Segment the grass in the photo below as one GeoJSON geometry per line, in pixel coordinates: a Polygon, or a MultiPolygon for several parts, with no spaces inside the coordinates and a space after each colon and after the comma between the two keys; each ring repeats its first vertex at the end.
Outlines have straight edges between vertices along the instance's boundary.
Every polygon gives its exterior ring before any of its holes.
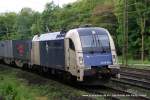
{"type": "Polygon", "coordinates": [[[1,96],[7,100],[33,100],[34,95],[33,93],[29,93],[29,91],[28,87],[24,84],[21,84],[14,76],[16,75],[13,73],[11,73],[8,71],[4,70],[6,71],[1,71],[0,74],[0,96],[1,96]],[[9,72],[10,73],[6,73],[8,72],[9,72]]]}
{"type": "MultiPolygon", "coordinates": [[[[130,59],[129,57],[127,62],[129,66],[129,67],[143,69],[150,69],[150,60],[146,59],[146,61],[145,59],[143,63],[142,60],[140,60],[134,59],[130,57],[130,59]]],[[[121,56],[118,57],[119,64],[122,64],[122,60],[123,60],[121,56]]],[[[125,60],[124,59],[124,61],[125,61],[125,60]]]]}
{"type": "MultiPolygon", "coordinates": [[[[129,58],[128,61],[129,64],[150,64],[150,61],[146,59],[146,61],[145,59],[143,63],[142,60],[132,59],[134,58],[129,58]]],[[[122,63],[122,57],[118,57],[119,61],[119,63],[122,63]]],[[[125,61],[125,60],[124,59],[124,61],[125,61]]]]}
{"type": "MultiPolygon", "coordinates": [[[[67,85],[57,82],[53,80],[44,78],[38,75],[37,75],[27,72],[22,71],[18,69],[10,68],[5,68],[1,67],[3,65],[0,65],[0,99],[1,100],[1,98],[5,98],[5,100],[68,100],[73,99],[71,100],[76,100],[77,98],[81,100],[85,100],[88,98],[81,95],[83,95],[90,94],[83,91],[81,91],[67,85]]],[[[96,99],[100,99],[101,97],[96,98],[96,99]]]]}
{"type": "Polygon", "coordinates": [[[14,79],[6,78],[5,76],[5,79],[1,80],[0,87],[0,95],[2,96],[7,100],[33,100],[33,98],[30,98],[34,96],[35,95],[31,93],[30,95],[29,92],[28,88],[23,85],[19,84],[19,82],[18,82],[14,79]]]}

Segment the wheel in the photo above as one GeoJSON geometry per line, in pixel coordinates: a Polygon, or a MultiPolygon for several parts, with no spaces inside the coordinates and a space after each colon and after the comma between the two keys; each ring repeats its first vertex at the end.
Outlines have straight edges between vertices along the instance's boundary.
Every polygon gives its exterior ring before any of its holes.
{"type": "Polygon", "coordinates": [[[15,60],[15,62],[16,66],[22,68],[24,64],[21,60],[15,60]]]}
{"type": "Polygon", "coordinates": [[[5,60],[4,58],[4,63],[9,64],[11,64],[11,60],[6,58],[5,60]]]}

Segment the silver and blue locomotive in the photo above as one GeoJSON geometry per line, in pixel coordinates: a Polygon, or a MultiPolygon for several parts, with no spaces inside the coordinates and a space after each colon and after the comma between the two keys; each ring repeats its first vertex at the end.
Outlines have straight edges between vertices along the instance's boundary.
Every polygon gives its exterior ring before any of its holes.
{"type": "Polygon", "coordinates": [[[107,29],[96,27],[83,27],[85,28],[80,28],[72,29],[67,32],[60,32],[48,33],[39,35],[35,35],[32,40],[13,40],[1,41],[0,44],[0,59],[4,60],[5,63],[10,64],[14,63],[19,67],[23,67],[24,65],[28,65],[31,69],[33,65],[34,67],[39,66],[43,69],[40,69],[46,71],[51,71],[51,73],[55,73],[59,72],[62,74],[68,73],[69,75],[73,76],[79,81],[83,81],[88,77],[95,77],[110,78],[114,76],[120,77],[119,76],[119,70],[120,68],[118,64],[116,52],[114,43],[112,38],[110,34],[107,30],[107,29]]]}

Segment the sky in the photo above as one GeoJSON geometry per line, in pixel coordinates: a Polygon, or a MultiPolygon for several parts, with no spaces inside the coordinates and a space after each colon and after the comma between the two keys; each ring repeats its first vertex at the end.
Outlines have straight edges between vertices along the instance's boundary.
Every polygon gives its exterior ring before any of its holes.
{"type": "MultiPolygon", "coordinates": [[[[9,12],[16,12],[18,13],[22,8],[27,7],[31,8],[35,11],[36,11],[42,12],[44,10],[45,4],[52,1],[52,0],[0,0],[0,13],[9,12]]],[[[54,2],[54,3],[58,5],[59,3],[59,6],[63,6],[61,5],[66,4],[77,1],[75,0],[53,0],[54,2]]]]}

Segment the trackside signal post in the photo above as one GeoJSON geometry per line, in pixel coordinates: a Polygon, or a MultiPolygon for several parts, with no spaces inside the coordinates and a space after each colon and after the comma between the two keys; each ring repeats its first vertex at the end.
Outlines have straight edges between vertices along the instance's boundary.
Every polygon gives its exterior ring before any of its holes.
{"type": "Polygon", "coordinates": [[[128,9],[128,5],[127,7],[128,3],[128,0],[124,0],[124,18],[123,22],[124,26],[123,24],[124,33],[123,38],[124,42],[123,53],[123,59],[126,61],[124,62],[123,60],[123,65],[126,66],[128,65],[128,11],[127,13],[128,9]]]}

